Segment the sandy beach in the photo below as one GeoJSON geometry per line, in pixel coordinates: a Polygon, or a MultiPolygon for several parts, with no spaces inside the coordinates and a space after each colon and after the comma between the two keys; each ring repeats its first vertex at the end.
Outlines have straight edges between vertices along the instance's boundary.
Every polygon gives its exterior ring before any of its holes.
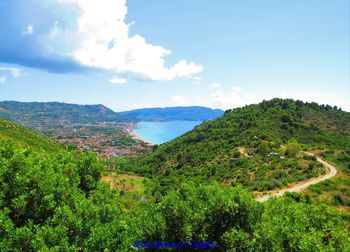
{"type": "Polygon", "coordinates": [[[136,128],[136,124],[135,123],[132,127],[132,128],[127,129],[128,134],[134,139],[137,140],[147,143],[149,146],[153,146],[154,144],[146,140],[140,136],[136,134],[133,130],[136,128]]]}

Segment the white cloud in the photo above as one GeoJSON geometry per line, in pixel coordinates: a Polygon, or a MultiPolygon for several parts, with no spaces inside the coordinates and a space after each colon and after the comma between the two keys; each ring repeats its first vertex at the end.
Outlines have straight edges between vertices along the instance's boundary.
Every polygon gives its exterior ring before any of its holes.
{"type": "Polygon", "coordinates": [[[28,35],[32,35],[33,33],[33,27],[30,23],[22,33],[23,36],[28,35]]]}
{"type": "Polygon", "coordinates": [[[16,78],[23,75],[21,69],[12,67],[0,67],[0,72],[4,72],[5,76],[0,76],[0,83],[2,83],[6,82],[7,78],[7,77],[11,76],[16,78]]]}
{"type": "MultiPolygon", "coordinates": [[[[230,91],[224,91],[221,89],[219,89],[211,94],[211,101],[214,107],[218,107],[224,109],[228,109],[245,106],[245,105],[249,104],[256,103],[262,100],[262,98],[254,95],[243,92],[243,89],[237,86],[232,86],[234,87],[231,87],[230,91]]],[[[210,86],[214,88],[220,88],[222,84],[216,83],[212,83],[210,86]]]]}
{"type": "Polygon", "coordinates": [[[215,83],[210,84],[209,86],[213,88],[220,88],[221,86],[221,84],[219,83],[213,82],[215,83]]]}
{"type": "Polygon", "coordinates": [[[22,70],[18,68],[10,67],[0,67],[0,71],[8,71],[10,72],[12,76],[16,78],[17,77],[22,76],[22,70]]]}
{"type": "Polygon", "coordinates": [[[343,110],[350,111],[349,93],[344,93],[340,95],[336,94],[336,93],[316,91],[312,91],[312,92],[308,91],[308,92],[299,93],[295,92],[284,92],[285,98],[289,98],[301,100],[305,102],[315,102],[321,104],[327,104],[331,106],[337,105],[337,106],[342,108],[343,110]]]}
{"type": "Polygon", "coordinates": [[[189,105],[189,98],[185,96],[174,96],[172,98],[171,96],[171,100],[175,103],[176,106],[185,106],[189,105]]]}
{"type": "Polygon", "coordinates": [[[115,84],[124,84],[128,81],[126,79],[117,77],[115,77],[111,79],[110,78],[109,82],[115,84]]]}
{"type": "Polygon", "coordinates": [[[199,85],[201,83],[202,79],[201,77],[197,76],[186,76],[186,79],[190,79],[194,80],[196,85],[199,85]]]}
{"type": "Polygon", "coordinates": [[[225,92],[221,89],[216,91],[211,94],[211,100],[213,104],[214,107],[218,107],[224,109],[231,109],[233,108],[245,106],[245,105],[250,104],[257,103],[263,100],[262,98],[251,94],[247,94],[243,93],[239,90],[240,91],[234,91],[232,88],[230,92],[225,92]]]}
{"type": "Polygon", "coordinates": [[[203,66],[185,60],[181,60],[173,66],[169,68],[165,67],[164,57],[170,55],[171,51],[160,46],[149,44],[142,36],[138,35],[129,36],[129,29],[131,24],[126,24],[125,20],[127,13],[126,0],[102,0],[98,1],[76,0],[58,0],[64,3],[76,4],[81,9],[81,14],[77,20],[77,31],[75,31],[75,35],[78,42],[76,47],[72,53],[73,57],[80,63],[86,66],[105,69],[119,73],[128,73],[146,79],[164,81],[171,80],[178,77],[188,77],[199,73],[203,71],[203,66]]]}
{"type": "Polygon", "coordinates": [[[237,92],[243,91],[243,89],[239,87],[235,86],[233,88],[232,86],[232,91],[237,92]]]}
{"type": "Polygon", "coordinates": [[[255,104],[260,102],[264,100],[269,100],[273,98],[290,98],[296,100],[301,100],[305,102],[316,102],[320,104],[328,104],[332,106],[336,105],[341,108],[345,110],[350,111],[349,97],[348,93],[340,96],[335,94],[311,91],[304,91],[302,94],[296,91],[269,92],[265,92],[262,90],[257,90],[256,93],[250,93],[245,91],[241,89],[231,88],[231,90],[227,92],[226,90],[221,89],[217,90],[211,94],[210,105],[212,107],[216,107],[224,109],[230,109],[247,105],[251,104],[255,104]]]}

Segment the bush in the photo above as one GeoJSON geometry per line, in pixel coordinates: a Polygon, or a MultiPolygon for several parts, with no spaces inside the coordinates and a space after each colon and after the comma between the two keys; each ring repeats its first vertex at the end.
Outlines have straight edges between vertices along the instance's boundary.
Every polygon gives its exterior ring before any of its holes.
{"type": "Polygon", "coordinates": [[[234,159],[235,158],[239,158],[241,154],[239,151],[235,151],[233,154],[234,159]]]}
{"type": "Polygon", "coordinates": [[[289,157],[294,157],[300,152],[301,148],[300,144],[294,139],[289,140],[286,146],[286,155],[291,156],[289,157]]]}
{"type": "Polygon", "coordinates": [[[256,227],[256,230],[254,234],[257,239],[255,248],[265,249],[268,248],[272,251],[311,251],[315,250],[324,251],[334,250],[344,251],[350,246],[349,239],[349,235],[344,228],[344,221],[339,227],[339,214],[327,209],[324,205],[317,205],[300,203],[296,203],[293,199],[288,199],[289,196],[268,201],[265,205],[265,210],[261,220],[256,227]]]}
{"type": "Polygon", "coordinates": [[[316,161],[317,161],[317,157],[314,155],[307,155],[307,154],[303,156],[303,159],[307,160],[316,161]]]}
{"type": "Polygon", "coordinates": [[[116,252],[121,243],[121,235],[119,221],[121,206],[117,192],[110,189],[108,185],[97,182],[101,176],[100,172],[103,167],[93,154],[77,154],[62,150],[54,154],[42,151],[18,148],[17,146],[0,143],[0,186],[1,190],[0,205],[0,247],[2,251],[37,251],[60,250],[65,251],[76,250],[80,247],[93,251],[102,251],[105,247],[116,252]]]}
{"type": "Polygon", "coordinates": [[[270,152],[269,143],[266,141],[262,141],[258,146],[256,150],[256,152],[262,155],[266,155],[270,152]]]}
{"type": "Polygon", "coordinates": [[[346,196],[340,192],[336,193],[333,197],[333,199],[336,204],[345,205],[346,205],[346,196]]]}

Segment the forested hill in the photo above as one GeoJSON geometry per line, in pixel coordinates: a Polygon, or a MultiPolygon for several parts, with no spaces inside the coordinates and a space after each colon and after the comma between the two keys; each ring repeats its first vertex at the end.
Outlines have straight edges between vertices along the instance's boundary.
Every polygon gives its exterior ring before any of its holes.
{"type": "Polygon", "coordinates": [[[259,148],[274,152],[279,151],[280,145],[285,143],[292,138],[296,139],[299,143],[317,147],[332,147],[350,150],[350,113],[342,111],[335,107],[328,106],[287,99],[274,99],[269,101],[265,101],[257,105],[251,105],[226,111],[224,115],[216,120],[206,122],[198,126],[193,130],[180,137],[161,146],[142,161],[145,170],[176,170],[183,168],[188,171],[196,170],[200,172],[212,168],[211,175],[226,168],[229,175],[229,170],[236,171],[232,166],[231,160],[243,146],[246,152],[259,152],[259,148]]]}
{"type": "Polygon", "coordinates": [[[122,120],[121,116],[117,114],[108,108],[102,105],[81,105],[53,102],[27,102],[5,101],[0,102],[0,117],[10,120],[30,128],[39,128],[48,125],[71,124],[74,123],[89,123],[118,121],[122,120]]]}
{"type": "Polygon", "coordinates": [[[223,115],[224,111],[217,109],[213,109],[204,107],[196,106],[191,106],[189,107],[179,107],[157,108],[151,108],[139,109],[118,113],[121,115],[132,120],[145,121],[167,121],[178,120],[199,121],[204,121],[217,118],[222,115],[223,115]]]}
{"type": "Polygon", "coordinates": [[[55,151],[62,148],[63,146],[57,142],[47,137],[18,125],[0,118],[0,142],[7,142],[15,144],[21,147],[30,147],[38,150],[40,149],[48,151],[55,151]]]}

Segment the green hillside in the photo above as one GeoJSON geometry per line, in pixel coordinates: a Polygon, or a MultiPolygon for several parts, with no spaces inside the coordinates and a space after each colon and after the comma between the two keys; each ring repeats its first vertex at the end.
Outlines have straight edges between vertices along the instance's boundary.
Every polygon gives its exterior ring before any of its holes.
{"type": "Polygon", "coordinates": [[[298,149],[311,147],[339,149],[344,150],[345,155],[350,155],[350,113],[342,111],[338,108],[312,103],[304,103],[300,101],[275,99],[261,103],[226,111],[224,115],[216,120],[205,122],[186,134],[165,144],[155,147],[153,152],[140,160],[129,163],[120,168],[136,171],[141,174],[155,175],[160,179],[158,187],[166,187],[178,183],[184,179],[195,179],[202,182],[216,180],[224,184],[231,185],[241,184],[253,190],[263,191],[282,187],[290,183],[321,175],[326,172],[322,166],[314,161],[309,157],[301,154],[298,149]]]}
{"type": "Polygon", "coordinates": [[[0,118],[0,142],[10,142],[22,147],[29,147],[37,149],[42,149],[48,151],[55,151],[58,149],[62,148],[62,145],[51,139],[47,137],[18,125],[0,118]]]}

